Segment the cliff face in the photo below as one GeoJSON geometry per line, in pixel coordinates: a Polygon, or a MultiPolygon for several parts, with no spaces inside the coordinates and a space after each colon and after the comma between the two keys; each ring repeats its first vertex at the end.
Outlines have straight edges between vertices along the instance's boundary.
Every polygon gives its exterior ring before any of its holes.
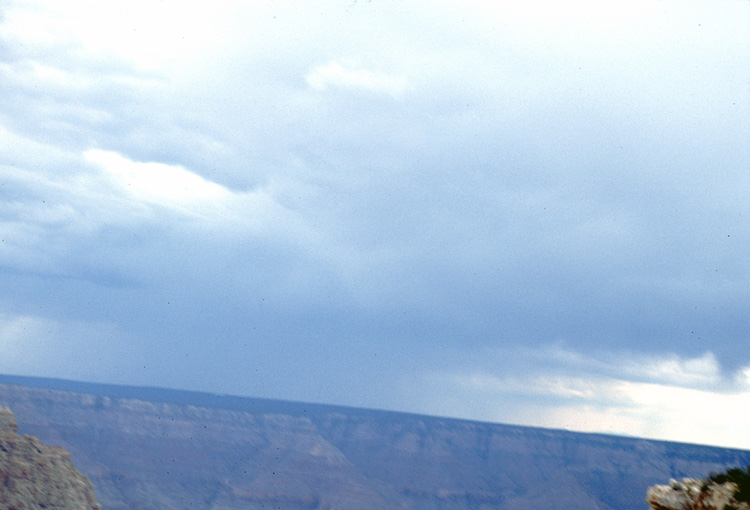
{"type": "Polygon", "coordinates": [[[140,388],[55,383],[57,389],[3,383],[0,376],[0,403],[13,407],[22,430],[71,451],[80,470],[91,478],[102,506],[108,510],[175,510],[179,509],[226,510],[263,508],[357,510],[517,510],[526,509],[629,510],[646,507],[643,497],[649,487],[669,477],[699,476],[731,466],[750,464],[750,452],[709,447],[383,412],[140,388]]]}
{"type": "Polygon", "coordinates": [[[705,484],[702,480],[685,478],[682,482],[671,480],[669,485],[659,485],[649,488],[646,500],[652,510],[750,510],[750,504],[737,501],[734,496],[738,487],[736,483],[728,482],[722,484],[714,483],[705,484]]]}
{"type": "Polygon", "coordinates": [[[78,472],[72,463],[70,454],[62,448],[45,446],[36,438],[29,436],[19,437],[15,418],[9,409],[0,408],[0,508],[16,510],[33,510],[43,508],[47,510],[101,510],[95,498],[93,485],[85,476],[78,472]]]}

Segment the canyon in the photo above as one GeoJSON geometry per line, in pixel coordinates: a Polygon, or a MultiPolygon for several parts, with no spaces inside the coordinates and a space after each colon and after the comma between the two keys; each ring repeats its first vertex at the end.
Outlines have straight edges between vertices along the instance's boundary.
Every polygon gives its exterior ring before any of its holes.
{"type": "Polygon", "coordinates": [[[402,413],[161,389],[97,384],[13,376],[0,376],[0,404],[14,410],[21,431],[70,451],[76,467],[93,481],[99,502],[105,510],[169,510],[186,509],[225,510],[281,508],[287,510],[320,509],[508,510],[535,509],[626,510],[649,507],[644,501],[648,488],[672,478],[698,477],[733,466],[750,466],[750,451],[605,435],[479,422],[402,413]]]}

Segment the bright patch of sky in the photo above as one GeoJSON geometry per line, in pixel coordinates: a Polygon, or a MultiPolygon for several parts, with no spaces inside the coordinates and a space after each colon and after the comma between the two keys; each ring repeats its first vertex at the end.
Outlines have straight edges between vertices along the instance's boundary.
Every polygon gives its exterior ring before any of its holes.
{"type": "MultiPolygon", "coordinates": [[[[644,437],[667,437],[677,441],[749,448],[750,444],[742,432],[750,419],[750,386],[747,379],[748,366],[727,375],[711,351],[694,358],[661,356],[649,359],[648,355],[629,352],[611,352],[599,359],[555,346],[546,346],[540,349],[527,349],[488,351],[483,355],[490,360],[510,359],[525,370],[509,371],[506,362],[484,363],[475,360],[475,368],[460,367],[448,373],[437,371],[426,376],[423,383],[437,391],[446,387],[444,406],[456,415],[464,415],[470,398],[482,397],[485,402],[483,411],[485,419],[492,421],[512,421],[515,413],[521,410],[527,418],[542,426],[644,437]]],[[[423,412],[436,413],[433,404],[414,402],[423,412]]]]}
{"type": "Polygon", "coordinates": [[[468,418],[749,447],[737,423],[747,423],[750,370],[750,145],[750,4],[741,1],[649,2],[324,2],[320,3],[60,2],[13,0],[0,6],[0,279],[0,372],[169,387],[420,412],[468,418]]]}
{"type": "Polygon", "coordinates": [[[330,86],[357,89],[373,92],[386,92],[397,98],[408,89],[408,84],[404,78],[371,71],[361,68],[345,67],[337,62],[332,62],[326,65],[317,67],[306,76],[306,80],[313,88],[323,91],[330,86]]]}
{"type": "Polygon", "coordinates": [[[226,200],[230,193],[226,188],[203,178],[180,167],[159,163],[144,163],[131,161],[114,152],[97,150],[89,150],[84,154],[86,158],[100,165],[116,183],[119,187],[139,200],[176,207],[183,206],[205,202],[226,200]]]}

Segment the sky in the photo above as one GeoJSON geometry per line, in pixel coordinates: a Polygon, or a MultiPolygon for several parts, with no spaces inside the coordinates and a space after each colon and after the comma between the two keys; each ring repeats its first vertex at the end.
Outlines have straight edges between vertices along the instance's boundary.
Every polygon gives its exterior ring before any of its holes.
{"type": "Polygon", "coordinates": [[[654,2],[491,2],[399,1],[120,2],[3,0],[0,11],[0,372],[375,408],[497,422],[750,448],[750,72],[750,2],[725,0],[654,2]]]}

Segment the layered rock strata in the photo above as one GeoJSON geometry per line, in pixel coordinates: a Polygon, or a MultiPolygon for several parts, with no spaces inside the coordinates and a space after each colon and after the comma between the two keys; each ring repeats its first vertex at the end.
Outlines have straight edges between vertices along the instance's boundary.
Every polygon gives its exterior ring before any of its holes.
{"type": "Polygon", "coordinates": [[[19,437],[15,417],[10,410],[0,407],[0,510],[102,510],[96,500],[93,486],[89,479],[77,471],[71,460],[71,454],[62,448],[43,445],[37,438],[30,436],[19,437]]]}
{"type": "Polygon", "coordinates": [[[648,488],[670,477],[680,479],[750,464],[750,451],[506,425],[378,411],[160,389],[104,385],[0,376],[0,403],[14,410],[21,430],[71,451],[77,467],[93,481],[99,502],[108,510],[247,510],[251,509],[328,510],[629,510],[647,508],[643,500],[648,488]]]}

